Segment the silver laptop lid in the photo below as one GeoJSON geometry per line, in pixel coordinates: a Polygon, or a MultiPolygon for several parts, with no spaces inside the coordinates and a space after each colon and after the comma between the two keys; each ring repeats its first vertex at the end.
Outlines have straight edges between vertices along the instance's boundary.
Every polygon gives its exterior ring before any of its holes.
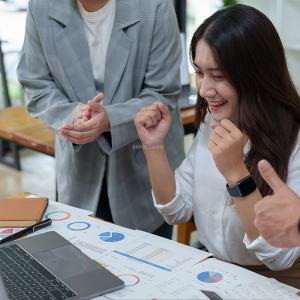
{"type": "MultiPolygon", "coordinates": [[[[89,299],[124,287],[124,282],[119,278],[90,258],[64,238],[54,231],[44,233],[24,239],[17,240],[0,245],[0,253],[3,252],[1,257],[9,255],[17,256],[19,260],[27,259],[29,255],[30,259],[24,262],[25,267],[20,264],[21,271],[27,273],[28,263],[31,270],[27,275],[41,287],[44,293],[44,297],[56,293],[56,296],[51,298],[61,299],[61,293],[65,293],[70,299],[75,300],[89,299]],[[52,286],[50,290],[41,286],[34,276],[39,275],[46,283],[52,286]],[[70,291],[74,295],[68,295],[70,291]],[[55,285],[58,281],[58,286],[55,285]],[[34,275],[31,274],[33,270],[34,275]]],[[[31,292],[36,296],[41,294],[35,290],[31,292]]],[[[27,286],[26,279],[20,278],[27,286]]],[[[14,278],[10,280],[14,283],[14,278]]],[[[4,269],[2,273],[6,274],[4,269]]],[[[12,260],[16,260],[15,256],[12,260]]],[[[18,273],[15,274],[19,277],[18,273]]]]}

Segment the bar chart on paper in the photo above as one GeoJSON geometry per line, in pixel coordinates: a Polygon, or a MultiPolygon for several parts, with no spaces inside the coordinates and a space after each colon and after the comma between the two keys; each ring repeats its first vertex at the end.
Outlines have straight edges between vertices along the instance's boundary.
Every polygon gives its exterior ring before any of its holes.
{"type": "Polygon", "coordinates": [[[137,241],[127,246],[126,246],[119,250],[115,250],[114,254],[120,255],[126,257],[131,260],[157,268],[165,271],[170,272],[177,267],[187,262],[191,258],[178,255],[169,251],[165,249],[156,247],[150,244],[137,241]]]}
{"type": "Polygon", "coordinates": [[[145,291],[149,290],[149,286],[164,279],[169,274],[178,273],[190,268],[195,264],[211,255],[210,253],[205,252],[168,240],[149,234],[115,250],[95,260],[125,282],[125,288],[106,295],[107,299],[145,299],[145,291]]]}
{"type": "Polygon", "coordinates": [[[150,234],[142,238],[124,246],[116,249],[110,254],[117,259],[122,258],[137,266],[143,267],[145,271],[152,272],[163,275],[167,272],[177,271],[187,268],[211,255],[210,253],[204,252],[193,248],[188,251],[184,246],[173,241],[166,241],[163,239],[150,234]]]}

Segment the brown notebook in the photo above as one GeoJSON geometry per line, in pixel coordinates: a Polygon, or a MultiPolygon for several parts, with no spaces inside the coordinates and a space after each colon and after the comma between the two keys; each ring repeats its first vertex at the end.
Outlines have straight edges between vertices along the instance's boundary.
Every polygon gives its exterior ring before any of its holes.
{"type": "Polygon", "coordinates": [[[27,227],[35,224],[41,221],[46,208],[48,204],[48,198],[0,198],[0,227],[4,228],[27,227]]]}

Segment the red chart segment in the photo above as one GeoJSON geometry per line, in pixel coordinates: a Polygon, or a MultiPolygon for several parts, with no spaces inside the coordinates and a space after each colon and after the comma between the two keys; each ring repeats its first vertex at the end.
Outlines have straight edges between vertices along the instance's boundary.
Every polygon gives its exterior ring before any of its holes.
{"type": "Polygon", "coordinates": [[[223,278],[223,276],[219,273],[217,273],[213,275],[212,274],[211,278],[216,281],[218,282],[222,280],[223,278]]]}
{"type": "Polygon", "coordinates": [[[1,230],[0,228],[0,240],[6,238],[6,237],[18,232],[24,229],[22,228],[8,228],[10,229],[5,229],[1,230]]]}
{"type": "Polygon", "coordinates": [[[9,235],[14,233],[14,229],[13,228],[11,229],[7,229],[0,232],[0,234],[9,234],[9,235]]]}

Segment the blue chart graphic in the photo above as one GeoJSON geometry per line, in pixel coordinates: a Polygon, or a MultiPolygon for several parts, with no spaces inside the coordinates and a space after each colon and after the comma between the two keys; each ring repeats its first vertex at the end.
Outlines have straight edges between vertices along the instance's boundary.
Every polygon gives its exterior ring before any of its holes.
{"type": "Polygon", "coordinates": [[[219,273],[211,271],[205,271],[207,272],[203,272],[199,274],[198,273],[197,279],[202,282],[209,283],[216,283],[222,280],[223,279],[223,275],[219,273]]]}
{"type": "Polygon", "coordinates": [[[89,223],[85,222],[75,222],[68,224],[67,227],[69,230],[78,231],[85,230],[91,227],[91,225],[89,223]]]}
{"type": "Polygon", "coordinates": [[[120,233],[110,232],[104,232],[106,233],[101,233],[99,236],[102,241],[109,242],[117,242],[122,240],[126,237],[124,235],[120,233]]]}
{"type": "Polygon", "coordinates": [[[136,257],[131,256],[125,253],[123,253],[118,251],[114,251],[114,253],[121,255],[125,257],[127,257],[134,260],[150,265],[166,271],[171,272],[172,270],[149,262],[138,258],[136,257]]]}

